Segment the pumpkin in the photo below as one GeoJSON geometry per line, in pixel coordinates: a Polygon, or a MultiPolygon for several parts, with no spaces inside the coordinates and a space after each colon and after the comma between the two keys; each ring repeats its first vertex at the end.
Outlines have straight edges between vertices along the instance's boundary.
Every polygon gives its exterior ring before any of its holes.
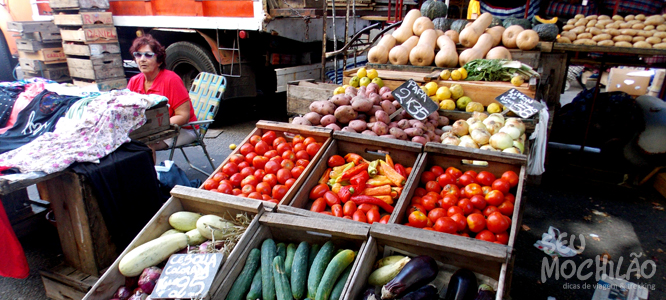
{"type": "Polygon", "coordinates": [[[378,45],[370,49],[368,53],[368,62],[373,63],[386,64],[388,60],[388,56],[389,50],[393,48],[396,42],[395,38],[391,35],[386,35],[379,41],[378,45]]]}
{"type": "Polygon", "coordinates": [[[437,38],[437,45],[440,49],[435,58],[435,64],[439,67],[455,67],[458,63],[458,54],[456,50],[456,46],[454,42],[446,35],[442,35],[437,38]]]}
{"type": "Polygon", "coordinates": [[[410,52],[417,44],[419,40],[419,36],[412,36],[400,45],[392,48],[389,52],[389,62],[394,65],[406,65],[409,60],[410,52]]]}
{"type": "Polygon", "coordinates": [[[504,20],[503,25],[506,29],[507,28],[514,25],[519,25],[525,29],[531,29],[531,23],[529,20],[525,19],[519,19],[511,17],[504,20]]]}
{"type": "Polygon", "coordinates": [[[490,34],[484,33],[479,38],[477,42],[473,48],[469,48],[462,52],[459,56],[459,62],[461,66],[464,66],[466,63],[476,59],[482,59],[488,52],[491,48],[493,40],[493,38],[490,34]]]}
{"type": "Polygon", "coordinates": [[[502,43],[505,47],[510,48],[516,48],[517,44],[516,40],[518,35],[525,29],[519,25],[513,25],[509,27],[503,32],[502,39],[502,43]]]}
{"type": "Polygon", "coordinates": [[[489,27],[502,26],[503,26],[503,22],[500,18],[493,16],[491,23],[489,26],[489,27]]]}
{"type": "Polygon", "coordinates": [[[484,32],[488,27],[492,21],[492,15],[486,12],[477,18],[469,27],[464,29],[460,34],[459,39],[461,44],[466,47],[473,47],[476,43],[478,39],[484,32]]]}
{"type": "Polygon", "coordinates": [[[486,33],[488,33],[492,35],[493,37],[493,47],[498,46],[502,39],[502,35],[505,30],[505,28],[501,26],[494,26],[496,27],[488,28],[486,31],[486,33]]]}
{"type": "Polygon", "coordinates": [[[441,30],[445,32],[449,30],[451,26],[451,25],[454,21],[453,19],[449,19],[441,17],[439,18],[433,19],[433,21],[432,21],[435,27],[435,29],[437,29],[441,30]]]}
{"type": "Polygon", "coordinates": [[[405,16],[400,27],[391,34],[396,40],[397,44],[402,44],[413,35],[413,28],[414,22],[422,15],[418,9],[411,9],[405,16]]]}
{"type": "Polygon", "coordinates": [[[558,21],[558,17],[554,17],[550,19],[544,19],[540,17],[537,15],[535,15],[532,23],[541,24],[554,24],[558,21]]]}
{"type": "Polygon", "coordinates": [[[553,24],[539,24],[534,26],[532,30],[536,31],[541,41],[553,41],[557,39],[557,36],[559,32],[557,25],[553,24]]]}
{"type": "Polygon", "coordinates": [[[446,17],[448,9],[446,3],[440,1],[430,0],[426,0],[422,5],[420,11],[422,15],[427,17],[432,20],[441,17],[446,17]]]}
{"type": "Polygon", "coordinates": [[[463,19],[458,19],[460,20],[455,20],[451,25],[451,29],[455,31],[459,34],[461,33],[461,32],[469,22],[468,21],[463,19]]]}
{"type": "Polygon", "coordinates": [[[459,33],[454,30],[449,30],[445,32],[445,35],[449,37],[453,42],[457,44],[459,41],[459,33]]]}
{"type": "Polygon", "coordinates": [[[435,53],[434,52],[437,38],[437,33],[432,29],[427,29],[421,35],[417,44],[410,52],[409,56],[409,60],[412,65],[419,66],[426,66],[431,65],[435,57],[435,53]]]}
{"type": "Polygon", "coordinates": [[[419,36],[426,30],[429,29],[434,29],[434,26],[432,22],[428,17],[423,16],[416,19],[413,25],[413,31],[414,35],[419,36]]]}
{"type": "Polygon", "coordinates": [[[533,49],[537,45],[539,41],[539,37],[537,33],[533,30],[525,30],[519,33],[516,40],[517,47],[518,46],[521,50],[529,50],[533,49]]]}
{"type": "Polygon", "coordinates": [[[502,46],[497,46],[488,51],[485,58],[488,59],[504,59],[511,60],[512,58],[511,54],[509,50],[502,46]]]}

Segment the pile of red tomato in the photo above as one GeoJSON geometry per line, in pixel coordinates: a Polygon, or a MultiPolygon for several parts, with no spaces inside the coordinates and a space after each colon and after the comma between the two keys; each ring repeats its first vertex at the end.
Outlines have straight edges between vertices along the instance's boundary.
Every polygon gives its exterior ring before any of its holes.
{"type": "Polygon", "coordinates": [[[509,191],[518,184],[519,178],[515,172],[511,171],[504,172],[499,178],[487,171],[477,172],[471,170],[464,172],[451,166],[445,170],[439,166],[433,166],[421,175],[421,186],[416,189],[407,212],[407,225],[409,226],[464,236],[501,244],[507,244],[509,239],[509,231],[511,224],[511,217],[514,210],[515,196],[509,191]]]}
{"type": "Polygon", "coordinates": [[[281,200],[323,145],[311,137],[295,136],[290,143],[285,137],[278,137],[275,131],[268,131],[261,135],[252,135],[247,143],[243,144],[237,153],[231,155],[228,160],[218,172],[204,182],[204,189],[217,192],[277,203],[281,200]]]}

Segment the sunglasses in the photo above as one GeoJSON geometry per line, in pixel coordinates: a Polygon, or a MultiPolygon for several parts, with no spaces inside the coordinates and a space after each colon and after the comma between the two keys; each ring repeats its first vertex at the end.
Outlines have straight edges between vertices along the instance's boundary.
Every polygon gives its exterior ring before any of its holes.
{"type": "Polygon", "coordinates": [[[155,53],[153,52],[133,52],[133,56],[137,59],[142,58],[140,57],[144,56],[148,59],[152,59],[155,55],[155,53]]]}

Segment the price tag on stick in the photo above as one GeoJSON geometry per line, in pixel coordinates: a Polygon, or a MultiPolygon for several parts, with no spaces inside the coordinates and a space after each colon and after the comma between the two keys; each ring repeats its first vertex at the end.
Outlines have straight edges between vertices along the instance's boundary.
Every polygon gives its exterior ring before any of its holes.
{"type": "Polygon", "coordinates": [[[180,299],[205,298],[209,292],[213,281],[220,267],[224,261],[224,255],[220,253],[209,254],[177,254],[171,255],[151,295],[151,299],[180,299]]]}
{"type": "Polygon", "coordinates": [[[406,112],[414,118],[418,120],[424,120],[432,113],[439,109],[438,105],[433,101],[426,94],[414,80],[410,79],[393,91],[392,94],[406,112]]]}
{"type": "Polygon", "coordinates": [[[510,110],[518,115],[522,118],[528,118],[530,117],[545,107],[542,103],[531,98],[519,91],[513,88],[495,98],[499,102],[510,110]]]}

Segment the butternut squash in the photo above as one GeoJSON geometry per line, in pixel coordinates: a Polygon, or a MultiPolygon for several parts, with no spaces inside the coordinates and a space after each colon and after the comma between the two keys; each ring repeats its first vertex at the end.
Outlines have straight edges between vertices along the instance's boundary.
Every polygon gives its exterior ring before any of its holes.
{"type": "Polygon", "coordinates": [[[529,29],[521,32],[517,37],[517,38],[516,42],[518,47],[522,50],[531,50],[535,48],[539,41],[539,37],[536,31],[529,29]]]}
{"type": "Polygon", "coordinates": [[[459,35],[457,31],[453,30],[449,30],[444,33],[447,36],[456,44],[459,42],[459,35]]]}
{"type": "Polygon", "coordinates": [[[468,27],[464,29],[460,34],[460,42],[463,46],[468,47],[473,47],[477,42],[479,38],[484,32],[492,22],[492,15],[486,12],[480,16],[468,27]]]}
{"type": "Polygon", "coordinates": [[[400,27],[392,33],[393,36],[398,44],[402,44],[413,35],[413,26],[416,20],[421,16],[421,12],[417,9],[411,9],[405,16],[400,27]]]}
{"type": "Polygon", "coordinates": [[[513,25],[511,26],[510,26],[503,32],[502,37],[502,44],[506,47],[510,49],[513,48],[517,48],[517,41],[516,41],[518,36],[524,29],[522,26],[518,25],[513,25]]]}
{"type": "Polygon", "coordinates": [[[488,51],[486,55],[486,59],[506,59],[511,60],[512,58],[511,54],[509,50],[502,46],[497,46],[488,51]]]}
{"type": "Polygon", "coordinates": [[[448,36],[442,35],[437,38],[437,44],[440,50],[435,57],[435,64],[439,67],[453,67],[457,66],[458,62],[458,55],[455,44],[448,36]]]}
{"type": "Polygon", "coordinates": [[[370,49],[368,53],[368,62],[373,63],[386,64],[388,60],[388,56],[389,50],[395,46],[396,42],[395,38],[391,35],[386,35],[379,41],[378,45],[370,49]]]}
{"type": "Polygon", "coordinates": [[[413,25],[413,31],[414,35],[419,36],[426,30],[429,29],[433,29],[434,31],[434,26],[433,22],[427,17],[423,16],[418,18],[417,18],[413,25]]]}
{"type": "Polygon", "coordinates": [[[466,63],[471,61],[475,59],[481,59],[485,57],[487,53],[491,48],[492,44],[492,37],[490,34],[484,33],[479,38],[474,47],[464,50],[459,56],[459,60],[460,66],[464,66],[466,63]]]}
{"type": "Polygon", "coordinates": [[[491,34],[492,37],[493,35],[493,42],[492,46],[494,47],[498,45],[502,40],[502,35],[505,30],[506,29],[502,26],[493,26],[495,27],[488,28],[485,32],[491,34]]]}
{"type": "Polygon", "coordinates": [[[389,52],[389,62],[394,65],[405,65],[409,62],[409,58],[411,50],[416,46],[420,38],[416,36],[412,36],[400,45],[392,48],[389,52]]]}
{"type": "Polygon", "coordinates": [[[412,65],[419,66],[427,66],[432,64],[434,60],[435,56],[434,52],[437,38],[437,34],[434,29],[426,29],[420,37],[416,47],[415,47],[410,51],[409,60],[412,65]]]}
{"type": "Polygon", "coordinates": [[[444,31],[440,30],[441,29],[436,29],[436,32],[438,37],[442,35],[444,35],[444,31]]]}

